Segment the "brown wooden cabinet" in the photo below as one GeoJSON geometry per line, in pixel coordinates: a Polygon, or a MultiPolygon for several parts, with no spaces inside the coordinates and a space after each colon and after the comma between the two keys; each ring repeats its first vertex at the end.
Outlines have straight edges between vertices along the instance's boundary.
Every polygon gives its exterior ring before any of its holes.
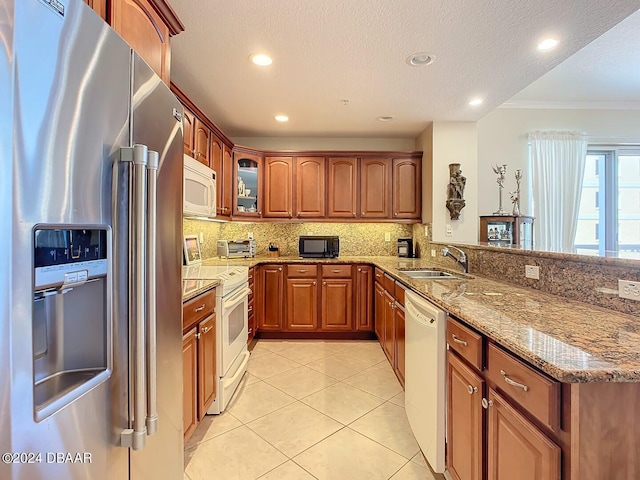
{"type": "Polygon", "coordinates": [[[223,155],[224,145],[222,140],[213,132],[211,132],[210,138],[209,161],[211,170],[212,168],[216,173],[216,213],[221,215],[221,207],[223,191],[223,155]]]}
{"type": "Polygon", "coordinates": [[[248,338],[247,343],[250,345],[256,334],[258,329],[257,320],[257,316],[255,313],[255,307],[256,303],[255,298],[256,297],[255,292],[255,274],[256,268],[254,267],[250,267],[248,275],[248,283],[250,291],[248,297],[248,338]]]}
{"type": "Polygon", "coordinates": [[[94,9],[104,9],[109,12],[109,23],[150,66],[162,79],[168,86],[170,82],[170,62],[171,58],[170,37],[183,31],[184,27],[171,8],[165,0],[108,0],[109,9],[101,0],[89,0],[94,9]]]}
{"type": "Polygon", "coordinates": [[[526,480],[561,480],[561,449],[545,435],[531,422],[500,395],[490,388],[488,394],[488,417],[487,450],[488,480],[509,480],[515,478],[526,480]]]}
{"type": "Polygon", "coordinates": [[[186,107],[184,107],[183,120],[183,134],[184,154],[189,156],[194,157],[195,153],[194,146],[195,116],[193,112],[186,107]]]}
{"type": "Polygon", "coordinates": [[[198,328],[193,328],[183,335],[183,350],[182,354],[183,370],[183,427],[184,441],[186,442],[195,430],[198,424],[198,408],[197,385],[198,380],[197,367],[198,359],[196,334],[198,328]]]}
{"type": "Polygon", "coordinates": [[[215,315],[212,315],[198,324],[198,331],[197,335],[198,347],[198,420],[202,420],[211,404],[215,400],[217,391],[216,358],[216,329],[215,327],[216,319],[215,315]]]}
{"type": "Polygon", "coordinates": [[[448,401],[447,422],[447,468],[453,479],[458,480],[482,480],[483,463],[482,450],[484,432],[483,427],[483,410],[481,400],[484,390],[484,382],[482,378],[450,351],[447,355],[447,397],[448,401]]]}
{"type": "Polygon", "coordinates": [[[373,331],[373,309],[374,305],[373,300],[374,295],[373,284],[373,266],[358,265],[356,269],[356,281],[355,285],[356,305],[356,330],[361,331],[373,331]]]}
{"type": "Polygon", "coordinates": [[[390,216],[391,204],[391,160],[387,158],[362,158],[360,164],[360,187],[359,191],[360,201],[360,218],[387,218],[390,216]]]}
{"type": "Polygon", "coordinates": [[[106,20],[107,8],[107,0],[84,0],[84,2],[90,6],[100,17],[106,20]]]}
{"type": "Polygon", "coordinates": [[[293,214],[293,158],[289,157],[265,157],[264,162],[264,175],[265,195],[263,211],[263,217],[280,218],[292,218],[293,214]]]}
{"type": "Polygon", "coordinates": [[[422,182],[421,173],[421,160],[414,158],[393,158],[393,219],[419,219],[421,215],[421,186],[422,182]]]}
{"type": "Polygon", "coordinates": [[[357,158],[353,157],[350,158],[334,157],[328,159],[328,208],[327,217],[332,218],[356,218],[357,214],[357,193],[358,165],[357,158]]]}
{"type": "Polygon", "coordinates": [[[263,213],[263,185],[262,180],[263,158],[261,152],[252,149],[238,148],[234,147],[233,157],[234,167],[234,174],[233,183],[234,187],[233,196],[234,200],[233,211],[233,216],[246,217],[260,217],[263,213]]]}
{"type": "Polygon", "coordinates": [[[328,331],[350,331],[354,329],[353,320],[353,304],[352,300],[353,288],[353,282],[351,278],[336,279],[323,277],[322,284],[322,304],[321,329],[328,331]]]}
{"type": "Polygon", "coordinates": [[[404,386],[405,382],[405,308],[396,300],[394,308],[394,317],[393,321],[394,327],[394,370],[401,384],[404,386]]]}
{"type": "Polygon", "coordinates": [[[318,327],[318,288],[316,279],[304,278],[288,278],[286,295],[287,299],[286,326],[286,331],[315,331],[318,327]]]}
{"type": "Polygon", "coordinates": [[[194,123],[194,153],[193,157],[200,162],[208,167],[211,167],[210,160],[211,132],[207,125],[198,118],[196,116],[194,123]]]}
{"type": "Polygon", "coordinates": [[[325,183],[325,166],[326,164],[325,157],[296,157],[295,162],[295,208],[294,210],[296,218],[319,218],[324,217],[326,213],[325,202],[325,196],[326,192],[325,183]]]}
{"type": "Polygon", "coordinates": [[[394,347],[395,339],[394,314],[394,298],[386,289],[384,295],[384,333],[383,350],[393,368],[395,365],[395,345],[394,347]]]}
{"type": "Polygon", "coordinates": [[[265,265],[258,268],[259,276],[259,284],[260,297],[258,301],[260,305],[259,311],[258,324],[259,331],[279,331],[283,329],[284,303],[284,274],[282,265],[265,265]]]}
{"type": "Polygon", "coordinates": [[[218,205],[218,211],[221,215],[230,216],[232,212],[233,202],[233,195],[235,183],[234,178],[234,172],[232,152],[232,148],[225,144],[223,146],[222,172],[221,179],[218,179],[218,197],[221,201],[218,205]]]}
{"type": "Polygon", "coordinates": [[[384,326],[385,322],[384,318],[385,312],[385,293],[383,285],[376,281],[374,285],[374,326],[376,335],[381,345],[384,345],[384,336],[385,330],[384,326]]]}

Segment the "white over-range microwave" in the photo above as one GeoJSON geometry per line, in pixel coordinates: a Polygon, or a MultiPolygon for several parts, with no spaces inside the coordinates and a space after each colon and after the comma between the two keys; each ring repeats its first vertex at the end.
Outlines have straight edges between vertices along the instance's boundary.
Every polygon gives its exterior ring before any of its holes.
{"type": "Polygon", "coordinates": [[[188,216],[207,217],[212,218],[216,216],[216,172],[189,156],[184,154],[183,206],[183,215],[188,216]]]}

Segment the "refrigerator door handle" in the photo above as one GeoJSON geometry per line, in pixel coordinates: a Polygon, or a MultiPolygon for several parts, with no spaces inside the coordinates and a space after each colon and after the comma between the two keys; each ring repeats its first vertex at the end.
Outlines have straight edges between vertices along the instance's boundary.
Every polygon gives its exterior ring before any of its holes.
{"type": "Polygon", "coordinates": [[[122,432],[121,437],[121,445],[136,450],[142,450],[146,445],[147,428],[146,423],[146,379],[145,352],[146,334],[146,235],[147,183],[146,172],[148,160],[148,148],[144,145],[137,144],[128,150],[133,150],[133,179],[132,204],[129,225],[130,235],[129,258],[129,302],[131,359],[130,370],[130,375],[132,379],[133,403],[133,414],[132,427],[122,432]]]}
{"type": "Polygon", "coordinates": [[[147,356],[146,361],[147,373],[147,414],[146,421],[147,435],[154,435],[158,429],[157,394],[157,377],[156,312],[156,254],[157,236],[156,232],[157,224],[157,172],[159,164],[159,152],[149,150],[148,154],[147,177],[147,262],[146,270],[147,280],[146,300],[147,304],[147,341],[146,350],[147,356]]]}

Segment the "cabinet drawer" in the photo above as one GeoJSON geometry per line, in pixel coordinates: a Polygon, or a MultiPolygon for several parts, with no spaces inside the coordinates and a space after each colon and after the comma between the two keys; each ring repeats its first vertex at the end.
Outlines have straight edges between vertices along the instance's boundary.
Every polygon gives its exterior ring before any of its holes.
{"type": "Polygon", "coordinates": [[[322,265],[322,278],[350,278],[352,275],[352,270],[351,265],[322,265]]]}
{"type": "Polygon", "coordinates": [[[317,265],[301,264],[295,265],[287,265],[287,276],[290,278],[313,278],[317,277],[317,265]]]}
{"type": "Polygon", "coordinates": [[[186,329],[195,323],[205,318],[213,313],[215,309],[216,299],[215,289],[213,289],[196,297],[183,304],[183,329],[186,329]]]}
{"type": "Polygon", "coordinates": [[[394,291],[394,295],[398,303],[403,306],[405,305],[405,288],[400,283],[396,282],[395,284],[394,291]]]}
{"type": "Polygon", "coordinates": [[[478,370],[482,372],[483,362],[483,340],[482,336],[448,316],[447,325],[447,342],[449,346],[478,370]]]}
{"type": "Polygon", "coordinates": [[[374,272],[375,277],[375,281],[378,282],[383,285],[384,279],[384,275],[383,271],[378,268],[375,268],[375,274],[374,272]]]}
{"type": "Polygon", "coordinates": [[[560,383],[553,380],[543,375],[510,354],[493,344],[489,344],[487,358],[487,377],[495,384],[497,388],[519,404],[545,425],[554,430],[559,428],[560,414],[560,383]]]}
{"type": "Polygon", "coordinates": [[[385,288],[390,294],[394,294],[394,286],[395,282],[393,278],[388,275],[384,274],[384,280],[383,284],[385,288]]]}

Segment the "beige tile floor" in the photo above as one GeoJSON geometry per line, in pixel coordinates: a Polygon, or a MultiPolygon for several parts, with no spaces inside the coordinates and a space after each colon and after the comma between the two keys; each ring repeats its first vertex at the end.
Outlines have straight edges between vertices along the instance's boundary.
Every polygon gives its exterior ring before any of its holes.
{"type": "Polygon", "coordinates": [[[260,340],[254,348],[245,377],[227,410],[219,416],[207,416],[199,426],[185,448],[185,480],[302,480],[307,479],[330,480],[432,480],[443,477],[431,473],[414,438],[404,412],[404,392],[377,341],[324,341],[260,340]]]}

